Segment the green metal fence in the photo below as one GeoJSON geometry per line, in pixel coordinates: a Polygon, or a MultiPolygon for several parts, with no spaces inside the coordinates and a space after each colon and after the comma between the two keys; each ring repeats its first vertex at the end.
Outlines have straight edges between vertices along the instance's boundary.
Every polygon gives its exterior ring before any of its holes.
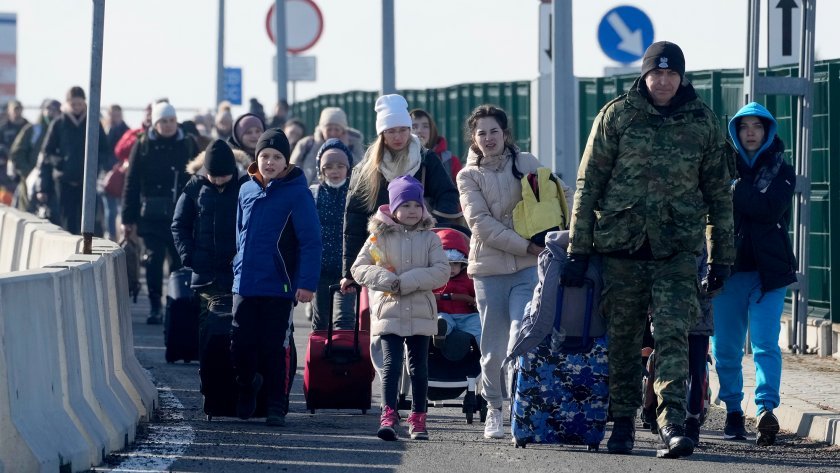
{"type": "MultiPolygon", "coordinates": [[[[439,89],[404,90],[398,92],[406,98],[410,109],[417,108],[425,109],[435,120],[441,135],[447,139],[451,151],[464,161],[466,154],[466,145],[464,141],[464,123],[470,112],[479,105],[488,103],[497,105],[505,109],[511,119],[514,135],[518,145],[523,149],[530,149],[531,145],[530,115],[531,95],[531,85],[529,81],[463,84],[439,89]]],[[[378,96],[377,92],[352,91],[341,94],[326,94],[293,105],[291,111],[293,116],[305,123],[310,133],[317,124],[323,107],[334,106],[342,107],[347,114],[350,126],[360,130],[368,143],[375,139],[375,119],[374,104],[378,96]]]]}
{"type": "MultiPolygon", "coordinates": [[[[831,202],[840,203],[840,72],[840,60],[818,62],[815,67],[813,122],[811,216],[809,276],[809,295],[812,315],[832,318],[833,322],[840,323],[840,311],[830,312],[831,294],[840,294],[840,277],[832,279],[829,272],[832,267],[840,268],[840,237],[831,238],[831,222],[840,222],[840,204],[832,206],[831,202]]],[[[404,90],[399,92],[406,97],[410,108],[424,108],[434,117],[442,135],[449,140],[451,150],[464,159],[466,148],[463,136],[463,124],[470,111],[476,106],[486,102],[501,105],[512,118],[516,140],[522,149],[531,149],[531,83],[527,81],[516,82],[465,84],[438,89],[404,90]]],[[[294,105],[291,111],[311,129],[317,123],[321,109],[327,106],[340,106],[347,112],[350,125],[361,130],[369,143],[374,137],[375,114],[372,108],[378,93],[354,91],[341,94],[323,95],[294,105]]],[[[717,113],[724,133],[728,119],[743,105],[743,74],[741,70],[712,70],[687,73],[700,97],[717,113]]],[[[628,75],[603,78],[587,78],[579,80],[579,129],[581,151],[584,146],[594,118],[604,104],[629,88],[637,76],[628,75]]],[[[776,117],[779,123],[778,132],[790,151],[794,146],[796,118],[796,99],[785,96],[758,97],[776,117]]],[[[787,67],[767,70],[766,75],[796,76],[797,68],[787,67]]]]}

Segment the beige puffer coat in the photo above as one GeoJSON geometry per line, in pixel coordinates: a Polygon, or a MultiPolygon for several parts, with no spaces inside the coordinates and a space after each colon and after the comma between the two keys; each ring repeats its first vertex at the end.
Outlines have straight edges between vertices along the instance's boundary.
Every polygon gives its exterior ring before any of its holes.
{"type": "MultiPolygon", "coordinates": [[[[482,158],[479,166],[479,156],[471,149],[468,154],[466,167],[457,174],[457,184],[464,215],[472,232],[468,268],[468,274],[472,277],[512,274],[528,267],[537,266],[537,257],[527,253],[529,241],[517,234],[513,228],[513,209],[522,198],[521,182],[512,173],[512,154],[509,152],[501,156],[482,158]]],[[[516,167],[523,175],[536,172],[541,165],[538,159],[530,153],[520,152],[516,156],[516,167]]],[[[559,180],[570,209],[572,208],[572,190],[561,180],[559,180]]]]}
{"type": "Polygon", "coordinates": [[[438,236],[430,230],[434,224],[434,219],[426,214],[416,230],[408,230],[404,226],[393,221],[387,205],[383,205],[370,220],[368,228],[373,238],[368,238],[350,270],[355,281],[368,288],[371,314],[371,336],[394,334],[404,337],[415,335],[434,335],[437,331],[437,311],[433,290],[444,285],[449,279],[450,268],[438,236]],[[377,249],[386,261],[376,261],[373,254],[377,249]],[[372,244],[377,248],[372,251],[372,244]]]}

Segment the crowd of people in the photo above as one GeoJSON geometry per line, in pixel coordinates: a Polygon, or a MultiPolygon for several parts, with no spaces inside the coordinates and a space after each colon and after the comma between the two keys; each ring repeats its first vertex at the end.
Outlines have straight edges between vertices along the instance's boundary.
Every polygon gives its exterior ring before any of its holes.
{"type": "MultiPolygon", "coordinates": [[[[288,407],[282,351],[288,344],[293,306],[304,303],[313,329],[324,329],[331,310],[336,328],[353,328],[357,284],[369,290],[371,333],[381,348],[382,411],[377,435],[386,441],[399,438],[398,389],[405,349],[413,394],[407,429],[412,439],[427,439],[427,362],[430,344],[459,326],[476,338],[481,354],[480,392],[488,404],[485,438],[505,438],[502,409],[506,390],[499,376],[537,282],[537,260],[544,248],[514,231],[514,208],[522,200],[521,179],[541,167],[539,158],[516,147],[508,115],[496,105],[480,105],[466,118],[464,162],[451,152],[429,112],[410,108],[402,95],[379,96],[374,108],[376,129],[369,146],[341,108],[326,107],[310,136],[301,122],[287,117],[289,105],[281,102],[269,119],[258,102],[235,120],[228,105],[220,105],[217,115],[179,122],[175,107],[165,98],[149,105],[142,126],[132,129],[122,121],[120,106],[111,106],[100,136],[102,231],[117,239],[116,219],[120,216],[123,238],[143,238],[151,324],[160,323],[165,259],[171,271],[183,265],[192,269],[192,286],[203,298],[202,314],[215,299],[233,294],[232,352],[239,390],[238,415],[245,420],[253,415],[259,390],[268,394],[268,425],[283,426],[288,407]],[[431,230],[437,225],[465,226],[470,238],[431,230]],[[342,291],[332,295],[328,288],[337,283],[342,291]]],[[[689,332],[701,314],[702,297],[711,298],[711,315],[694,342],[704,354],[710,343],[727,409],[725,438],[746,439],[741,362],[747,329],[757,370],[758,445],[772,445],[780,426],[772,411],[778,406],[781,360],[778,339],[785,287],[795,281],[795,261],[787,232],[795,175],[786,160],[774,117],[761,105],[751,102],[731,118],[726,139],[713,112],[700,99],[685,76],[685,59],[678,45],[658,41],[645,52],[640,76],[628,92],[607,103],[596,118],[580,162],[575,189],[558,181],[570,213],[570,242],[560,282],[579,287],[594,254],[601,255],[604,285],[602,306],[609,338],[610,411],[614,424],[607,446],[611,453],[628,454],[634,449],[636,414],[643,399],[639,351],[648,318],[655,327],[657,422],[664,447],[673,456],[690,456],[699,440],[698,413],[686,405],[690,368],[689,332]],[[708,253],[698,278],[698,255],[708,253]]],[[[22,119],[20,102],[10,102],[0,136],[0,150],[10,149],[6,179],[14,185],[14,205],[49,218],[73,233],[79,233],[86,110],[84,90],[73,86],[62,103],[45,99],[36,124],[22,119]]]]}

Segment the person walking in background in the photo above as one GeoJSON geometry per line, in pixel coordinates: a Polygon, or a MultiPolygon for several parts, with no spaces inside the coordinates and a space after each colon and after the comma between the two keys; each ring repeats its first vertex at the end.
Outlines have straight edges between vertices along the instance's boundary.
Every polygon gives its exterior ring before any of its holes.
{"type": "Polygon", "coordinates": [[[198,173],[190,178],[178,200],[170,228],[182,264],[192,270],[191,286],[202,297],[201,321],[205,320],[209,304],[221,296],[230,294],[233,282],[232,260],[236,253],[236,220],[238,196],[241,185],[249,180],[246,173],[240,173],[232,151],[226,143],[220,140],[214,140],[203,153],[203,173],[198,173]]]}
{"type": "Polygon", "coordinates": [[[214,125],[214,137],[226,141],[232,136],[233,130],[233,119],[230,102],[224,101],[219,104],[214,125]]]}
{"type": "Polygon", "coordinates": [[[27,179],[32,171],[36,166],[50,123],[61,115],[61,104],[55,99],[45,99],[41,105],[39,116],[36,122],[25,125],[18,134],[11,146],[10,153],[11,168],[9,173],[18,184],[15,190],[15,200],[13,204],[20,210],[32,212],[36,209],[30,204],[30,188],[27,179]]]}
{"type": "Polygon", "coordinates": [[[339,283],[342,277],[342,249],[344,214],[349,183],[349,173],[353,166],[352,153],[342,141],[336,138],[330,138],[321,146],[316,157],[316,163],[319,170],[319,184],[310,186],[315,200],[322,233],[323,249],[321,259],[321,274],[315,296],[315,301],[307,306],[307,314],[311,321],[313,330],[326,330],[329,311],[333,311],[333,326],[338,329],[353,329],[355,322],[355,294],[330,293],[329,286],[339,283]]]}
{"type": "Polygon", "coordinates": [[[462,169],[462,165],[459,159],[448,148],[447,140],[440,135],[436,124],[428,112],[422,109],[415,109],[410,112],[412,120],[412,132],[420,139],[421,145],[433,151],[441,160],[445,171],[454,184],[458,172],[462,169]]]}
{"type": "MultiPolygon", "coordinates": [[[[104,205],[104,212],[105,226],[108,238],[116,241],[117,237],[116,219],[120,209],[122,188],[114,189],[115,184],[109,185],[108,180],[113,178],[113,172],[121,173],[124,181],[124,170],[125,162],[116,159],[110,169],[102,171],[98,193],[104,205]]],[[[109,107],[106,135],[114,157],[117,144],[122,137],[129,129],[128,125],[123,121],[122,108],[118,104],[114,104],[109,107]]]]}
{"type": "Polygon", "coordinates": [[[113,104],[109,107],[107,133],[108,142],[112,149],[115,150],[117,144],[120,139],[130,128],[123,119],[123,114],[121,106],[117,104],[113,104]]]}
{"type": "MultiPolygon", "coordinates": [[[[274,113],[269,123],[269,128],[284,128],[287,121],[290,107],[288,102],[284,99],[282,99],[274,106],[274,113]]],[[[290,138],[286,132],[288,138],[289,138],[291,148],[294,149],[291,137],[290,138]]]]}
{"type": "Polygon", "coordinates": [[[266,116],[264,108],[257,98],[251,98],[249,101],[249,106],[248,113],[257,116],[264,124],[266,121],[266,116]]]}
{"type": "Polygon", "coordinates": [[[291,148],[294,150],[298,142],[305,136],[306,132],[306,126],[300,120],[292,119],[285,122],[283,129],[289,140],[291,148]]]}
{"type": "Polygon", "coordinates": [[[175,271],[181,267],[181,261],[174,244],[171,227],[176,204],[189,177],[185,170],[188,162],[197,154],[197,147],[193,139],[179,128],[175,108],[167,102],[159,102],[154,105],[151,118],[152,127],[138,138],[131,152],[123,197],[122,224],[123,236],[130,237],[137,235],[142,237],[145,248],[146,278],[151,308],[147,324],[162,324],[161,311],[164,260],[169,256],[169,272],[175,271]]]}
{"type": "MultiPolygon", "coordinates": [[[[70,233],[80,234],[81,228],[85,146],[87,119],[87,108],[85,92],[81,87],[74,86],[66,94],[66,112],[50,123],[41,151],[44,155],[40,165],[38,182],[35,187],[36,197],[39,203],[58,211],[53,220],[70,233]]],[[[99,169],[109,169],[113,161],[112,152],[101,124],[99,124],[99,169]]],[[[101,236],[101,228],[94,232],[101,236]]]]}
{"type": "Polygon", "coordinates": [[[426,423],[428,376],[428,359],[430,336],[436,333],[436,313],[432,290],[446,283],[449,275],[449,267],[439,239],[431,230],[435,222],[424,206],[424,190],[419,181],[409,175],[394,178],[388,185],[389,204],[381,206],[370,220],[368,228],[371,235],[363,246],[351,268],[352,275],[359,284],[368,288],[371,306],[371,335],[380,338],[383,352],[382,387],[383,406],[377,437],[389,441],[398,439],[399,418],[397,400],[405,346],[408,350],[408,369],[411,380],[412,400],[411,414],[408,419],[410,438],[422,440],[428,439],[426,423]]]}
{"type": "Polygon", "coordinates": [[[737,173],[732,184],[736,251],[733,273],[713,300],[715,332],[712,342],[712,350],[720,383],[719,398],[726,404],[727,414],[723,437],[727,439],[746,439],[747,433],[741,404],[744,396],[742,366],[747,329],[756,371],[755,403],[757,407],[757,444],[761,446],[773,445],[779,429],[779,423],[773,411],[779,405],[782,359],[779,344],[780,324],[787,286],[795,282],[797,265],[788,232],[796,177],[793,167],[785,161],[784,144],[777,134],[777,121],[761,104],[753,102],[743,107],[730,121],[728,126],[737,173]]]}
{"type": "Polygon", "coordinates": [[[303,170],[310,185],[317,183],[317,171],[315,163],[315,155],[326,140],[332,138],[338,138],[350,149],[355,163],[361,162],[364,150],[363,137],[359,131],[348,126],[346,114],[340,107],[327,107],[322,110],[319,123],[312,135],[300,139],[292,153],[291,162],[303,170]]]}
{"type": "MultiPolygon", "coordinates": [[[[507,114],[500,108],[490,105],[483,105],[472,111],[466,122],[467,137],[470,144],[466,166],[457,176],[457,184],[464,215],[472,233],[467,271],[475,286],[476,301],[481,321],[481,393],[489,404],[484,433],[484,438],[505,438],[502,422],[503,391],[500,381],[502,363],[518,333],[526,304],[530,301],[537,283],[537,258],[542,248],[517,234],[513,227],[513,209],[522,198],[521,179],[525,174],[534,173],[540,166],[539,160],[531,154],[522,152],[515,146],[507,114]]],[[[568,201],[571,191],[561,180],[561,185],[568,201]]]]}
{"type": "Polygon", "coordinates": [[[11,148],[15,139],[20,132],[29,122],[22,116],[23,108],[22,103],[17,100],[10,100],[6,106],[7,116],[7,120],[0,128],[0,145],[5,146],[7,150],[11,148]]]}
{"type": "Polygon", "coordinates": [[[256,149],[258,161],[249,167],[250,180],[244,183],[240,189],[236,227],[237,254],[234,259],[232,354],[238,387],[237,415],[246,420],[254,414],[259,390],[266,389],[267,416],[266,423],[271,426],[284,426],[288,407],[288,392],[282,380],[288,380],[284,360],[289,341],[293,305],[298,302],[311,302],[318,283],[320,265],[311,263],[321,259],[321,231],[315,206],[302,171],[288,163],[289,147],[288,141],[281,129],[268,129],[260,138],[256,149]]]}
{"type": "Polygon", "coordinates": [[[463,216],[458,201],[458,191],[447,177],[440,160],[433,152],[422,148],[419,139],[410,134],[411,121],[405,99],[398,94],[380,96],[375,103],[377,140],[367,149],[363,165],[352,173],[345,214],[344,230],[342,291],[347,291],[353,281],[350,269],[355,258],[368,236],[367,223],[378,208],[388,202],[387,184],[398,177],[408,175],[423,183],[424,195],[428,207],[433,216],[443,221],[455,221],[463,216]]]}
{"type": "Polygon", "coordinates": [[[251,113],[247,113],[237,118],[233,126],[233,133],[227,141],[231,148],[235,150],[241,150],[249,156],[252,162],[256,159],[255,150],[259,138],[265,130],[265,125],[262,119],[258,115],[251,113]]]}
{"type": "Polygon", "coordinates": [[[662,444],[671,458],[692,455],[695,443],[684,434],[686,386],[688,370],[688,334],[697,313],[697,257],[708,236],[709,251],[708,292],[721,288],[734,258],[732,234],[732,207],[724,141],[715,114],[704,104],[685,77],[685,60],[682,50],[674,43],[663,41],[652,44],[644,54],[640,76],[628,92],[605,105],[595,119],[578,171],[567,258],[561,277],[565,286],[582,286],[590,255],[597,252],[603,256],[604,291],[601,307],[607,319],[609,345],[610,409],[615,423],[607,445],[610,453],[629,454],[634,449],[636,413],[642,401],[639,350],[649,309],[654,327],[654,348],[659,354],[654,387],[659,407],[657,421],[662,444]]]}

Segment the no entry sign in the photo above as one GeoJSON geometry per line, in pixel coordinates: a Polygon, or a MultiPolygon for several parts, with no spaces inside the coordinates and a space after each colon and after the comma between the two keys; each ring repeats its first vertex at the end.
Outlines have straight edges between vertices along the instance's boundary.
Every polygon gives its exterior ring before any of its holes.
{"type": "MultiPolygon", "coordinates": [[[[311,48],[317,43],[323,31],[323,16],[317,5],[311,0],[286,0],[286,29],[287,51],[291,54],[298,54],[311,48]]],[[[275,43],[275,6],[273,2],[266,17],[266,29],[271,42],[275,43]]]]}

